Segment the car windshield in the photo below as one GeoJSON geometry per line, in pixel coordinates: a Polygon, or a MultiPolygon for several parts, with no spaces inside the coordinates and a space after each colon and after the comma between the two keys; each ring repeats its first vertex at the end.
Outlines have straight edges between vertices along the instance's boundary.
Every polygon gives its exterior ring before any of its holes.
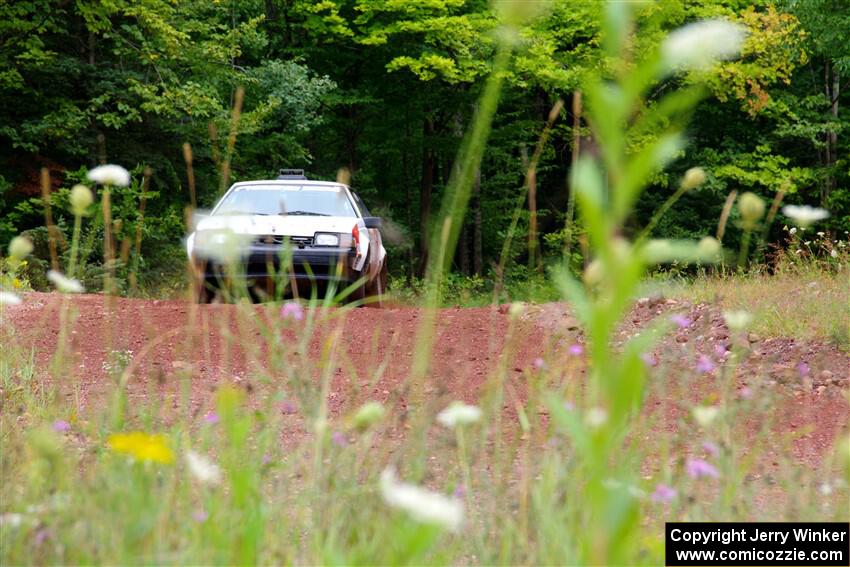
{"type": "Polygon", "coordinates": [[[356,213],[344,190],[335,186],[252,186],[236,189],[230,192],[215,210],[214,215],[286,215],[357,217],[356,213]]]}

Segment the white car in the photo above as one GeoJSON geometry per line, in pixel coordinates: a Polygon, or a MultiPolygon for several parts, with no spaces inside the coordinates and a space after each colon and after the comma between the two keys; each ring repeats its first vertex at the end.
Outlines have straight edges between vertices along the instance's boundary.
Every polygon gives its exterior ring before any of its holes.
{"type": "Polygon", "coordinates": [[[338,292],[354,284],[358,284],[348,298],[380,305],[386,288],[387,274],[386,253],[380,234],[381,218],[371,216],[361,199],[346,184],[307,180],[302,170],[282,170],[276,180],[241,182],[234,184],[217,203],[209,215],[199,217],[186,241],[186,249],[196,273],[199,301],[209,302],[229,277],[245,278],[250,287],[274,293],[275,285],[284,286],[287,295],[309,295],[313,286],[324,294],[330,288],[338,292]]]}

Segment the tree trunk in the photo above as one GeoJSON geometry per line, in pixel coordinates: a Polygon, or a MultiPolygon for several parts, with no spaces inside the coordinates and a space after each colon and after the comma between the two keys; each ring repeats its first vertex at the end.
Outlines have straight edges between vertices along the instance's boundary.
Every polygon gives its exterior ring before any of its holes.
{"type": "Polygon", "coordinates": [[[422,165],[420,189],[420,243],[419,274],[423,276],[428,262],[429,233],[429,225],[434,177],[434,171],[436,164],[434,152],[430,145],[434,130],[433,120],[428,116],[423,123],[422,156],[422,165]]]}
{"type": "MultiPolygon", "coordinates": [[[[572,108],[573,119],[572,136],[571,175],[574,170],[580,155],[581,127],[582,105],[582,91],[576,90],[573,95],[572,108]]],[[[571,251],[573,240],[574,215],[575,203],[575,194],[571,183],[568,183],[568,198],[567,211],[565,221],[565,227],[566,231],[565,236],[564,248],[565,256],[569,257],[571,251]]]]}
{"type": "Polygon", "coordinates": [[[482,231],[481,194],[481,171],[480,168],[476,171],[475,181],[473,187],[473,202],[474,220],[473,243],[473,270],[476,275],[481,275],[483,271],[483,254],[482,231]]]}

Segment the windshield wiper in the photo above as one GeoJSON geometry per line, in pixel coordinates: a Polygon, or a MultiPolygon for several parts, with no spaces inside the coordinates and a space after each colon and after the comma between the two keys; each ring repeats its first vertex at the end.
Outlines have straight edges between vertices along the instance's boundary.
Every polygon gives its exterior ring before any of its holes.
{"type": "Polygon", "coordinates": [[[288,215],[299,216],[332,216],[329,214],[298,210],[294,211],[282,212],[278,214],[282,216],[288,215]]]}
{"type": "Polygon", "coordinates": [[[244,215],[248,216],[252,215],[263,216],[268,216],[270,213],[256,212],[243,211],[237,210],[232,211],[225,211],[217,214],[224,215],[244,215]]]}

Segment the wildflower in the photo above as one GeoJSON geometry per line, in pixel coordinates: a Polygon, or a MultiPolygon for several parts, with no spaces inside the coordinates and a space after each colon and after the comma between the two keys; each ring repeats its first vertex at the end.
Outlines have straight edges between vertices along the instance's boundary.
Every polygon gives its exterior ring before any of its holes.
{"type": "Polygon", "coordinates": [[[719,414],[719,409],[715,406],[698,406],[692,409],[692,413],[695,420],[700,426],[705,427],[709,426],[716,418],[719,414]]]}
{"type": "Polygon", "coordinates": [[[792,227],[789,231],[789,232],[791,235],[795,235],[797,233],[797,229],[796,227],[792,227]]]}
{"type": "Polygon", "coordinates": [[[820,231],[816,233],[818,237],[824,237],[825,233],[821,231],[820,231]]]}
{"type": "Polygon", "coordinates": [[[654,492],[651,495],[651,500],[655,502],[664,503],[672,501],[677,495],[677,491],[671,487],[660,482],[656,487],[654,492]]]}
{"type": "Polygon", "coordinates": [[[715,238],[710,236],[706,236],[701,238],[697,246],[697,252],[700,258],[707,260],[713,260],[719,255],[722,249],[722,244],[715,238]]]}
{"type": "Polygon", "coordinates": [[[233,265],[242,258],[242,253],[249,244],[253,236],[238,233],[229,227],[210,229],[196,232],[194,244],[197,249],[201,251],[212,260],[224,265],[233,265]]]}
{"type": "Polygon", "coordinates": [[[724,343],[720,343],[715,345],[714,350],[717,357],[721,359],[725,359],[729,354],[728,345],[724,343]]]}
{"type": "Polygon", "coordinates": [[[82,293],[85,289],[78,280],[70,278],[59,272],[54,270],[49,270],[47,273],[47,278],[53,283],[57,290],[63,293],[82,293]]]}
{"type": "Polygon", "coordinates": [[[437,421],[442,425],[448,428],[472,424],[480,420],[482,412],[478,407],[455,401],[437,415],[437,421]]]}
{"type": "Polygon", "coordinates": [[[715,366],[711,359],[705,355],[700,355],[697,360],[696,369],[701,373],[709,373],[714,370],[715,366]]]}
{"type": "Polygon", "coordinates": [[[822,496],[829,496],[833,493],[832,486],[828,483],[822,483],[819,488],[819,491],[822,496]]]}
{"type": "Polygon", "coordinates": [[[705,182],[706,178],[705,171],[700,167],[693,167],[686,171],[681,183],[682,188],[686,190],[691,190],[697,188],[705,182]]]}
{"type": "Polygon", "coordinates": [[[174,454],[168,445],[166,437],[160,434],[149,434],[137,431],[138,432],[117,433],[110,435],[107,440],[108,445],[114,452],[126,454],[140,461],[147,461],[168,464],[174,461],[174,454]]]}
{"type": "Polygon", "coordinates": [[[304,309],[298,302],[287,302],[281,307],[280,316],[283,320],[291,319],[295,321],[300,321],[304,319],[304,309]]]}
{"type": "Polygon", "coordinates": [[[23,514],[17,513],[5,513],[0,515],[0,526],[8,526],[12,528],[16,528],[22,525],[24,518],[23,514]]]}
{"type": "Polygon", "coordinates": [[[78,184],[71,189],[69,200],[73,214],[77,216],[81,216],[85,215],[89,206],[93,203],[94,199],[93,195],[90,189],[84,185],[78,184]]]}
{"type": "Polygon", "coordinates": [[[705,441],[702,445],[702,447],[707,453],[713,457],[717,457],[720,453],[720,448],[714,443],[710,441],[705,441]]]}
{"type": "Polygon", "coordinates": [[[570,401],[565,401],[562,405],[565,410],[570,412],[575,410],[575,404],[570,401]]]}
{"type": "Polygon", "coordinates": [[[792,205],[785,205],[782,210],[783,214],[795,221],[800,227],[807,227],[813,223],[829,217],[829,212],[825,209],[814,207],[807,205],[800,206],[792,205]]]}
{"type": "Polygon", "coordinates": [[[765,202],[757,195],[751,192],[745,192],[740,196],[738,207],[743,221],[744,227],[748,230],[752,230],[758,221],[763,217],[765,210],[765,202]]]}
{"type": "Polygon", "coordinates": [[[50,531],[44,528],[41,528],[36,532],[35,537],[35,542],[37,546],[41,546],[50,536],[50,531]]]}
{"type": "Polygon", "coordinates": [[[837,258],[838,257],[838,253],[836,249],[832,249],[830,252],[830,256],[833,258],[837,258]]]}
{"type": "Polygon", "coordinates": [[[745,311],[741,310],[729,311],[723,312],[723,316],[729,329],[736,330],[742,330],[746,328],[752,320],[752,315],[745,311]]]}
{"type": "Polygon", "coordinates": [[[642,361],[648,366],[652,367],[656,367],[658,364],[658,358],[652,353],[642,353],[641,356],[642,361]]]}
{"type": "Polygon", "coordinates": [[[691,320],[683,315],[679,314],[675,314],[670,317],[670,320],[674,323],[679,327],[683,329],[688,327],[692,324],[691,320]]]}
{"type": "Polygon", "coordinates": [[[533,362],[533,367],[537,370],[541,370],[545,368],[546,364],[543,358],[537,357],[533,362]]]}
{"type": "Polygon", "coordinates": [[[579,356],[583,354],[584,350],[581,344],[574,344],[569,347],[569,353],[574,356],[579,356]]]}
{"type": "Polygon", "coordinates": [[[70,431],[71,427],[70,423],[64,420],[59,419],[53,422],[52,426],[53,430],[60,433],[64,433],[70,431]]]}
{"type": "Polygon", "coordinates": [[[20,236],[16,236],[10,242],[8,250],[11,257],[17,260],[21,260],[30,254],[33,250],[33,243],[28,239],[20,236]]]}
{"type": "Polygon", "coordinates": [[[696,22],[682,27],[668,35],[661,48],[663,62],[668,69],[703,70],[711,66],[715,61],[732,59],[738,55],[746,34],[745,29],[741,26],[722,19],[712,19],[696,22]]]}
{"type": "Polygon", "coordinates": [[[205,456],[194,451],[189,450],[184,455],[185,460],[189,471],[197,480],[204,484],[215,485],[221,481],[221,472],[218,466],[205,456]]]}
{"type": "Polygon", "coordinates": [[[331,440],[334,445],[341,448],[348,446],[348,440],[342,432],[336,431],[331,434],[331,440]]]}
{"type": "Polygon", "coordinates": [[[278,403],[278,408],[282,414],[287,415],[291,415],[297,413],[297,407],[295,403],[289,400],[285,400],[278,403]]]}
{"type": "Polygon", "coordinates": [[[22,299],[17,295],[13,293],[9,292],[0,291],[0,305],[19,305],[22,303],[22,299]]]}
{"type": "Polygon", "coordinates": [[[382,420],[385,414],[385,409],[381,404],[375,401],[370,401],[360,407],[353,417],[353,427],[359,431],[365,431],[382,420]]]}
{"type": "Polygon", "coordinates": [[[207,512],[202,509],[200,509],[193,512],[192,516],[193,520],[199,523],[205,522],[208,518],[207,512]]]}
{"type": "Polygon", "coordinates": [[[380,490],[383,500],[390,506],[404,511],[417,521],[441,526],[451,531],[458,531],[463,521],[463,507],[461,501],[425,489],[417,486],[398,481],[395,470],[387,467],[380,475],[380,490]]]}
{"type": "Polygon", "coordinates": [[[810,374],[810,368],[806,362],[801,361],[797,365],[797,370],[801,378],[804,378],[810,374]]]}
{"type": "Polygon", "coordinates": [[[20,279],[16,277],[12,279],[12,286],[16,289],[20,289],[23,285],[20,279]]]}
{"type": "Polygon", "coordinates": [[[219,423],[220,419],[219,415],[215,412],[208,412],[204,417],[205,422],[210,425],[214,425],[219,423]]]}
{"type": "Polygon", "coordinates": [[[608,417],[607,412],[605,409],[598,407],[594,407],[589,409],[585,417],[585,423],[592,428],[599,428],[607,422],[608,417]]]}
{"type": "Polygon", "coordinates": [[[126,169],[120,166],[111,164],[97,167],[88,172],[87,176],[90,181],[104,185],[123,187],[130,185],[130,174],[126,169]]]}
{"type": "Polygon", "coordinates": [[[748,399],[752,397],[752,390],[748,386],[744,386],[740,389],[739,393],[740,397],[744,399],[748,399]]]}
{"type": "Polygon", "coordinates": [[[719,472],[715,466],[702,459],[688,459],[685,466],[687,474],[692,478],[697,479],[703,477],[719,478],[719,472]]]}
{"type": "Polygon", "coordinates": [[[455,488],[453,492],[453,497],[458,499],[462,499],[464,498],[466,494],[466,490],[464,485],[462,484],[458,484],[455,488]]]}

